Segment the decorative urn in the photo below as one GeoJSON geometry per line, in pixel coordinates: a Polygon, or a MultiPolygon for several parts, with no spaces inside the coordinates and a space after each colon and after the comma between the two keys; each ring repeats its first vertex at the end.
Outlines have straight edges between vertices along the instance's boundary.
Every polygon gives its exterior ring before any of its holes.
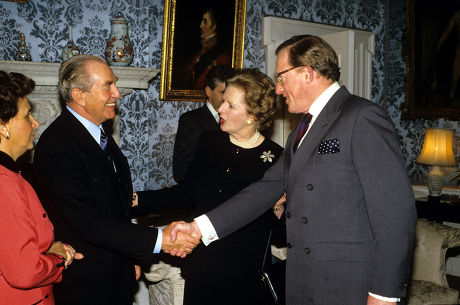
{"type": "Polygon", "coordinates": [[[15,57],[15,60],[18,61],[31,61],[32,59],[28,48],[25,41],[25,37],[24,33],[21,33],[21,40],[19,46],[18,51],[15,57]]]}
{"type": "Polygon", "coordinates": [[[107,42],[105,53],[105,58],[109,65],[116,66],[129,66],[133,60],[134,54],[133,48],[129,38],[128,29],[128,24],[126,20],[121,14],[111,19],[111,33],[110,37],[107,42]]]}
{"type": "Polygon", "coordinates": [[[68,28],[69,33],[69,37],[68,41],[66,45],[62,50],[62,62],[64,62],[73,57],[80,54],[80,52],[78,48],[74,42],[73,43],[72,32],[72,28],[70,25],[68,28]]]}

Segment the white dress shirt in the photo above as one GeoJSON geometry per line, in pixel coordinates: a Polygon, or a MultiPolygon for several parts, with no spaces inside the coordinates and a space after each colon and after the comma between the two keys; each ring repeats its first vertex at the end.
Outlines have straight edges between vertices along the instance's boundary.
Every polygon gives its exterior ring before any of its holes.
{"type": "Polygon", "coordinates": [[[218,125],[219,123],[220,117],[218,113],[214,108],[209,101],[210,100],[207,100],[206,105],[209,110],[213,116],[217,123],[218,125]]]}

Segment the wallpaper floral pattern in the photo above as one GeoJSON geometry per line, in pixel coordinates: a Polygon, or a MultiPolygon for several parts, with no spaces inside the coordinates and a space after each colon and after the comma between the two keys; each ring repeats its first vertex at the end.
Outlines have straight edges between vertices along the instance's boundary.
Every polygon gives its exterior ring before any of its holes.
{"type": "MultiPolygon", "coordinates": [[[[413,121],[400,121],[400,107],[404,100],[403,84],[405,67],[401,52],[402,31],[405,26],[403,0],[253,0],[247,0],[246,32],[244,58],[244,66],[265,68],[265,55],[262,46],[262,15],[270,15],[323,23],[373,31],[376,35],[376,52],[373,62],[373,82],[372,89],[373,101],[385,108],[392,118],[401,137],[401,146],[406,157],[406,163],[412,180],[424,180],[427,168],[413,164],[423,142],[423,126],[438,126],[459,129],[458,122],[417,120],[413,121]],[[392,20],[388,28],[388,44],[385,40],[385,21],[387,12],[392,20]],[[386,12],[386,1],[390,3],[386,12]]],[[[163,0],[65,0],[61,1],[47,0],[31,0],[26,3],[0,2],[0,59],[9,60],[14,59],[20,34],[24,31],[33,61],[60,62],[61,51],[67,41],[69,25],[73,27],[73,39],[83,53],[102,55],[110,32],[110,18],[120,12],[127,18],[130,29],[130,37],[135,49],[135,56],[132,66],[160,68],[163,19],[163,0]]],[[[135,91],[122,99],[120,104],[121,116],[121,148],[130,162],[135,190],[154,189],[174,184],[172,173],[172,154],[178,118],[184,112],[201,106],[201,103],[159,101],[159,78],[153,80],[148,90],[135,91]]],[[[455,153],[458,154],[459,141],[458,136],[455,141],[455,153]]]]}
{"type": "MultiPolygon", "coordinates": [[[[413,120],[402,120],[400,110],[405,98],[404,90],[405,64],[402,54],[403,53],[402,46],[403,33],[405,28],[405,16],[404,1],[398,0],[391,0],[389,3],[389,21],[390,19],[388,38],[389,38],[388,63],[387,82],[388,80],[386,99],[386,109],[395,124],[398,133],[401,138],[401,145],[402,151],[406,158],[406,165],[412,182],[426,183],[426,176],[431,167],[416,164],[415,162],[423,145],[424,139],[424,127],[448,128],[455,130],[453,148],[454,153],[457,163],[460,162],[460,126],[458,121],[449,121],[444,119],[432,120],[419,119],[413,120]]],[[[456,185],[451,180],[455,175],[452,168],[441,168],[445,173],[445,184],[456,185]]]]}

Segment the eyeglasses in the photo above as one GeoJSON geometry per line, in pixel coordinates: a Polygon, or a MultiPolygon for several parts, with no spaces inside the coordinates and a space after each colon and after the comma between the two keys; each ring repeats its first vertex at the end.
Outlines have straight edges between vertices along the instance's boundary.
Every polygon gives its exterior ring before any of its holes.
{"type": "Polygon", "coordinates": [[[284,85],[284,80],[282,76],[280,76],[290,71],[299,67],[300,66],[295,66],[297,67],[293,67],[282,71],[275,74],[275,78],[277,79],[277,83],[278,82],[282,85],[284,85]]]}

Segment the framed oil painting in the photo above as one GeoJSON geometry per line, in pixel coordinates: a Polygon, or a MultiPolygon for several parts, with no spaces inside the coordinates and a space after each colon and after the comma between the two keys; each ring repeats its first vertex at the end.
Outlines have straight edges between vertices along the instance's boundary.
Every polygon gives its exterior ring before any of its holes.
{"type": "Polygon", "coordinates": [[[406,63],[406,73],[405,88],[406,100],[402,110],[403,119],[425,118],[429,119],[444,118],[455,120],[460,119],[460,0],[440,0],[436,1],[420,0],[406,0],[406,30],[404,42],[404,55],[406,63]]]}
{"type": "Polygon", "coordinates": [[[193,1],[185,0],[165,0],[164,9],[164,26],[163,31],[160,100],[183,101],[206,101],[204,90],[204,80],[209,69],[216,65],[230,65],[235,68],[242,68],[243,64],[244,36],[245,30],[246,0],[193,1]]]}

